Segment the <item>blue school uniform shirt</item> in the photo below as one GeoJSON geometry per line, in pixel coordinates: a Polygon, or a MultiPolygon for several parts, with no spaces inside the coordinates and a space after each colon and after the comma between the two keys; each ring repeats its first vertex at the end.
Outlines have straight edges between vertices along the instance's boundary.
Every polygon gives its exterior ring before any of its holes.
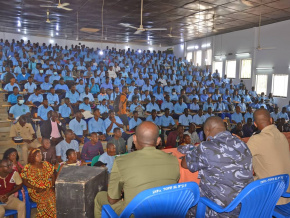
{"type": "Polygon", "coordinates": [[[83,110],[87,111],[91,111],[91,107],[89,103],[88,105],[84,103],[81,103],[79,106],[79,110],[83,109],[83,110]]]}
{"type": "Polygon", "coordinates": [[[89,120],[88,125],[89,132],[90,134],[94,132],[103,132],[101,133],[106,134],[106,131],[104,122],[100,117],[97,122],[95,119],[96,118],[93,118],[89,120]]]}
{"type": "Polygon", "coordinates": [[[22,115],[24,115],[30,112],[30,110],[28,106],[23,104],[21,105],[15,104],[17,105],[12,106],[9,111],[9,114],[13,114],[13,117],[16,118],[22,115]]]}
{"type": "Polygon", "coordinates": [[[164,114],[161,118],[160,116],[160,120],[159,123],[161,126],[168,127],[170,124],[175,125],[175,122],[171,116],[166,117],[164,114]]]}
{"type": "Polygon", "coordinates": [[[43,119],[43,120],[47,120],[47,114],[49,111],[53,111],[52,107],[48,106],[46,109],[42,104],[41,106],[39,106],[37,113],[37,115],[43,119]]]}
{"type": "Polygon", "coordinates": [[[19,91],[20,90],[20,86],[19,88],[18,84],[15,83],[12,85],[9,83],[5,85],[4,90],[9,91],[7,92],[12,92],[14,87],[18,87],[19,91]]]}
{"type": "Polygon", "coordinates": [[[97,107],[99,110],[101,114],[106,113],[110,112],[109,111],[108,107],[105,105],[100,104],[100,105],[97,106],[97,107]]]}
{"type": "Polygon", "coordinates": [[[160,109],[157,103],[152,104],[151,101],[148,105],[147,103],[146,110],[146,111],[151,112],[152,112],[153,108],[154,109],[158,112],[160,111],[160,109]]]}
{"type": "Polygon", "coordinates": [[[185,108],[187,108],[187,105],[183,102],[181,105],[178,103],[177,102],[174,106],[174,113],[183,113],[185,108]]]}
{"type": "MultiPolygon", "coordinates": [[[[107,131],[107,129],[110,125],[112,121],[109,119],[109,116],[106,120],[105,118],[104,125],[105,123],[105,128],[107,131]]],[[[116,122],[120,124],[124,124],[123,123],[119,117],[117,116],[115,116],[116,122]]],[[[115,123],[114,123],[112,128],[110,132],[111,133],[113,133],[113,130],[118,127],[115,123]]],[[[124,132],[122,127],[121,129],[120,127],[120,129],[122,133],[124,132]]]]}
{"type": "Polygon", "coordinates": [[[59,104],[59,96],[56,94],[53,95],[50,93],[47,94],[48,103],[53,105],[56,100],[57,104],[59,104]]]}
{"type": "Polygon", "coordinates": [[[67,91],[69,92],[66,92],[66,96],[64,97],[68,97],[70,99],[70,103],[74,104],[75,102],[76,104],[77,100],[78,102],[80,97],[78,92],[76,90],[75,93],[70,92],[72,91],[67,91]]]}
{"type": "Polygon", "coordinates": [[[85,84],[81,85],[82,84],[78,84],[77,86],[76,84],[76,89],[80,94],[84,92],[85,90],[85,84]]]}
{"type": "Polygon", "coordinates": [[[55,90],[62,90],[69,91],[68,86],[66,84],[60,85],[62,84],[58,84],[55,86],[55,90]]]}
{"type": "Polygon", "coordinates": [[[129,130],[133,129],[134,128],[142,123],[142,121],[139,117],[136,122],[134,118],[132,118],[131,120],[130,118],[129,125],[129,130]]]}
{"type": "Polygon", "coordinates": [[[69,129],[71,129],[76,135],[81,136],[83,135],[83,131],[86,130],[87,130],[87,125],[86,123],[82,118],[79,123],[76,119],[75,117],[74,119],[70,121],[69,125],[69,129]]]}
{"type": "Polygon", "coordinates": [[[12,104],[16,104],[17,102],[17,97],[22,95],[18,94],[16,95],[13,94],[15,93],[13,93],[9,95],[8,98],[7,102],[12,104]]]}
{"type": "Polygon", "coordinates": [[[39,94],[38,96],[35,94],[33,94],[29,96],[28,101],[33,103],[36,102],[41,102],[39,103],[43,102],[43,98],[42,94],[39,94]]]}
{"type": "Polygon", "coordinates": [[[231,119],[235,121],[237,123],[242,122],[243,121],[243,117],[242,113],[237,114],[236,112],[231,115],[231,119]]]}
{"type": "Polygon", "coordinates": [[[70,116],[71,112],[70,106],[69,108],[66,104],[64,104],[59,107],[59,112],[63,118],[68,118],[70,116]]]}
{"type": "Polygon", "coordinates": [[[149,115],[146,119],[146,121],[150,121],[154,123],[158,126],[160,125],[160,117],[156,116],[155,120],[153,120],[152,115],[149,115]]]}

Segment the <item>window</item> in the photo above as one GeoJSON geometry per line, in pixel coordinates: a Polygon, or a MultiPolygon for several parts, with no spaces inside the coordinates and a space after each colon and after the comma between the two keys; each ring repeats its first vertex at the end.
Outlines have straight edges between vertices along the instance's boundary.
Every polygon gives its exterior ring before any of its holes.
{"type": "Polygon", "coordinates": [[[186,58],[187,61],[190,62],[192,61],[192,52],[188,52],[186,58]]]}
{"type": "Polygon", "coordinates": [[[213,62],[212,73],[214,73],[217,69],[218,71],[220,76],[222,77],[223,63],[222,61],[215,61],[217,62],[213,62]]]}
{"type": "Polygon", "coordinates": [[[243,79],[250,79],[251,77],[251,70],[252,60],[250,59],[243,59],[245,60],[241,60],[240,71],[240,78],[243,79]]]}
{"type": "Polygon", "coordinates": [[[208,65],[212,65],[212,49],[207,49],[206,52],[206,57],[205,64],[208,65]]]}
{"type": "Polygon", "coordinates": [[[197,50],[199,51],[195,51],[195,65],[197,66],[201,66],[202,58],[202,50],[197,50]]]}
{"type": "Polygon", "coordinates": [[[267,85],[268,75],[256,75],[256,82],[255,89],[257,93],[257,94],[261,94],[263,91],[266,95],[267,91],[267,85]]]}
{"type": "Polygon", "coordinates": [[[227,76],[227,78],[236,78],[236,60],[230,60],[226,61],[226,72],[225,72],[227,76]]]}
{"type": "Polygon", "coordinates": [[[272,90],[273,96],[282,97],[287,97],[288,87],[288,75],[278,74],[273,74],[272,81],[272,90]]]}

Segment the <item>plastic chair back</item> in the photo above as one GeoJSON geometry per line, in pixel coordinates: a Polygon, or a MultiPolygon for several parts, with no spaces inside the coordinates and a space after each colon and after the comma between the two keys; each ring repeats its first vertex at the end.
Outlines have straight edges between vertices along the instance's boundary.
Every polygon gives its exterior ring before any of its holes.
{"type": "Polygon", "coordinates": [[[94,166],[95,163],[97,163],[100,156],[101,155],[98,155],[94,157],[91,162],[91,166],[94,166]]]}
{"type": "Polygon", "coordinates": [[[289,177],[286,173],[281,175],[279,175],[255,181],[246,186],[238,195],[227,207],[223,208],[210,201],[209,199],[202,197],[198,205],[197,213],[197,217],[204,217],[206,205],[214,210],[219,213],[226,212],[230,212],[236,208],[241,203],[241,208],[239,217],[245,217],[249,218],[253,217],[261,217],[265,218],[267,217],[271,218],[276,204],[281,196],[286,190],[288,187],[289,181],[289,177]]]}
{"type": "MultiPolygon", "coordinates": [[[[177,217],[184,218],[188,210],[192,207],[196,205],[199,199],[199,188],[197,184],[193,182],[189,182],[185,183],[182,183],[164,186],[149,189],[144,191],[140,193],[129,203],[120,216],[121,217],[129,217],[133,214],[135,217],[142,218],[152,218],[156,217],[161,218],[163,217],[166,218],[170,217],[179,218],[177,217]]],[[[115,217],[104,213],[104,208],[103,206],[102,217],[115,217]]],[[[108,204],[104,206],[109,206],[108,204]]]]}
{"type": "MultiPolygon", "coordinates": [[[[273,216],[277,218],[290,218],[290,203],[282,205],[276,205],[273,216]]],[[[290,193],[284,193],[281,197],[290,198],[290,193]]]]}
{"type": "MultiPolygon", "coordinates": [[[[37,203],[33,202],[29,196],[28,192],[27,187],[23,185],[25,197],[25,202],[26,206],[25,204],[26,210],[26,217],[31,217],[31,209],[33,208],[37,208],[37,203]]],[[[21,191],[19,191],[19,199],[23,201],[23,197],[21,191]]]]}
{"type": "Polygon", "coordinates": [[[5,210],[5,212],[4,216],[7,217],[12,216],[13,214],[13,218],[17,218],[17,214],[18,214],[17,210],[5,210]]]}

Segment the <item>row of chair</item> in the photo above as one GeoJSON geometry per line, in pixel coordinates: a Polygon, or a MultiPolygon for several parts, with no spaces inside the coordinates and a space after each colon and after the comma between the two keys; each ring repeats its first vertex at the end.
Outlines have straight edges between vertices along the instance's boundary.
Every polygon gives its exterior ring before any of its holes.
{"type": "MultiPolygon", "coordinates": [[[[26,186],[23,186],[24,190],[25,200],[26,216],[26,218],[30,218],[31,216],[31,209],[33,208],[37,208],[37,204],[34,202],[33,202],[29,196],[28,191],[26,186]]],[[[12,216],[13,214],[14,218],[17,218],[17,211],[15,210],[7,210],[6,209],[5,214],[6,217],[11,216],[12,216]]],[[[19,192],[18,190],[19,198],[22,202],[23,200],[23,195],[21,190],[19,190],[19,192]]]]}
{"type": "Polygon", "coordinates": [[[246,186],[228,206],[222,207],[205,197],[200,197],[199,186],[193,182],[182,183],[154,188],[146,190],[138,194],[127,206],[119,217],[109,205],[104,205],[102,209],[102,218],[128,218],[132,215],[139,218],[158,217],[164,217],[184,218],[189,209],[197,205],[196,217],[201,218],[205,217],[206,207],[210,208],[218,213],[230,212],[234,210],[237,206],[241,204],[241,208],[239,217],[246,218],[258,218],[256,217],[270,218],[273,216],[278,218],[283,217],[290,217],[290,204],[275,206],[281,196],[290,198],[290,193],[286,193],[289,183],[289,175],[283,174],[255,181],[246,186]]]}

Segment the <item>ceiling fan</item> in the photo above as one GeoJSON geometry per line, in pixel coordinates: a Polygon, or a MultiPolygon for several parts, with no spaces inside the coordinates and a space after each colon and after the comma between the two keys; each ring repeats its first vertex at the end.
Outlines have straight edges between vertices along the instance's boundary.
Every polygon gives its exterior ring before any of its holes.
{"type": "Polygon", "coordinates": [[[70,3],[63,3],[61,4],[60,0],[58,1],[60,2],[56,5],[40,5],[40,7],[52,7],[60,9],[63,9],[69,11],[73,10],[73,9],[65,7],[70,5],[70,3]]]}
{"type": "Polygon", "coordinates": [[[47,10],[47,16],[46,23],[50,23],[58,21],[56,20],[50,20],[49,17],[49,10],[47,10]]]}
{"type": "Polygon", "coordinates": [[[159,31],[163,30],[167,30],[167,28],[144,28],[142,24],[143,7],[143,0],[141,0],[141,22],[139,28],[138,28],[126,23],[120,23],[121,26],[128,28],[136,29],[137,31],[133,33],[136,34],[140,34],[145,31],[150,31],[161,30],[159,31]]]}
{"type": "Polygon", "coordinates": [[[172,30],[172,26],[170,29],[170,33],[166,35],[171,38],[183,38],[179,36],[174,36],[171,34],[172,30]]]}
{"type": "Polygon", "coordinates": [[[275,47],[261,47],[260,41],[261,35],[260,33],[261,29],[261,12],[260,14],[259,22],[258,37],[258,46],[255,48],[259,51],[264,50],[272,50],[277,48],[275,47]]]}

